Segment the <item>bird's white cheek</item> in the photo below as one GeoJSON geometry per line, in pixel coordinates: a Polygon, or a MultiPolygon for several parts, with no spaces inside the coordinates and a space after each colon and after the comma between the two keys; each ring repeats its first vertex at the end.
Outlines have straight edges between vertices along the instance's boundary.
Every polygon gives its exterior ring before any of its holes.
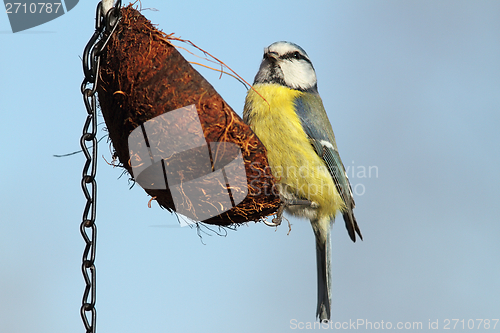
{"type": "Polygon", "coordinates": [[[280,66],[283,72],[284,79],[286,84],[290,87],[308,89],[316,84],[316,76],[314,70],[309,66],[301,66],[297,64],[290,63],[286,63],[280,66]]]}

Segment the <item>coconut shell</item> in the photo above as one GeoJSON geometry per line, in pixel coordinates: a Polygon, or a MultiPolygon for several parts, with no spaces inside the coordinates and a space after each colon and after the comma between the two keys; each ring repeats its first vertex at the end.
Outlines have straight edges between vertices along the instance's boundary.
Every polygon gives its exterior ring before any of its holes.
{"type": "Polygon", "coordinates": [[[98,86],[99,103],[114,150],[114,155],[131,176],[163,207],[170,211],[181,213],[196,221],[224,226],[258,220],[276,212],[280,201],[273,191],[274,180],[268,166],[265,147],[251,130],[214,89],[183,57],[169,41],[169,36],[157,29],[137,10],[129,6],[121,9],[122,18],[101,56],[98,86]],[[187,194],[201,191],[206,192],[204,197],[193,200],[187,194]],[[208,183],[211,176],[224,181],[208,183]],[[224,191],[216,192],[213,184],[218,184],[224,191]],[[205,191],[206,185],[214,191],[205,191]],[[214,215],[218,208],[220,214],[214,215]]]}

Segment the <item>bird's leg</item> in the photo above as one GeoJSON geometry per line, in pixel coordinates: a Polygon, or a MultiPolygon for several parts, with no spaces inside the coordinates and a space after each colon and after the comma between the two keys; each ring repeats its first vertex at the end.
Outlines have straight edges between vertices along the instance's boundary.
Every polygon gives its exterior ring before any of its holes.
{"type": "Polygon", "coordinates": [[[304,205],[311,206],[311,208],[317,208],[318,206],[319,205],[315,202],[307,200],[299,199],[281,199],[284,201],[284,205],[286,206],[297,205],[304,205]]]}
{"type": "Polygon", "coordinates": [[[286,207],[286,205],[285,204],[281,204],[280,207],[279,207],[275,218],[272,219],[272,223],[277,226],[281,224],[283,216],[284,211],[286,207]]]}
{"type": "MultiPolygon", "coordinates": [[[[318,206],[317,202],[307,200],[299,199],[286,199],[282,197],[281,198],[281,202],[276,214],[276,217],[272,219],[272,222],[268,222],[264,220],[264,223],[269,226],[276,227],[280,225],[282,221],[284,211],[288,206],[297,205],[304,205],[309,206],[312,208],[317,208],[318,206]]],[[[289,224],[289,229],[291,229],[290,226],[289,224]]]]}

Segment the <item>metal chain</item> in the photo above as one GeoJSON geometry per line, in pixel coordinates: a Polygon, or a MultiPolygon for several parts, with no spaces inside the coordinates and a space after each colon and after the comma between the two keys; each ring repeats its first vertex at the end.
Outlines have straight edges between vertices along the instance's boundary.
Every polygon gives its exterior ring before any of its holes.
{"type": "Polygon", "coordinates": [[[96,279],[95,260],[97,233],[97,228],[95,224],[97,196],[97,184],[95,179],[97,167],[97,118],[96,95],[101,53],[118,24],[120,17],[121,0],[113,7],[104,17],[102,13],[102,5],[100,1],[96,10],[96,30],[84,49],[83,60],[84,79],[81,86],[81,90],[87,112],[87,116],[80,141],[81,146],[86,159],[83,169],[81,184],[86,201],[80,231],[85,242],[81,269],[86,284],[83,296],[80,312],[87,333],[96,333],[96,311],[95,307],[96,297],[96,279]],[[87,144],[90,140],[90,152],[87,144]]]}

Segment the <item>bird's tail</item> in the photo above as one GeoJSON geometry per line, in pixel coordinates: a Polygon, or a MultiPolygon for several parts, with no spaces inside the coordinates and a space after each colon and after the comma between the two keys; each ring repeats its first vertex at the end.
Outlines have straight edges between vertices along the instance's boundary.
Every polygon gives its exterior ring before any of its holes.
{"type": "Polygon", "coordinates": [[[316,240],[317,275],[318,295],[317,311],[316,315],[321,322],[326,319],[330,320],[331,308],[331,282],[330,278],[331,254],[331,227],[332,221],[325,219],[320,219],[318,220],[311,220],[311,224],[313,228],[316,240]]]}

